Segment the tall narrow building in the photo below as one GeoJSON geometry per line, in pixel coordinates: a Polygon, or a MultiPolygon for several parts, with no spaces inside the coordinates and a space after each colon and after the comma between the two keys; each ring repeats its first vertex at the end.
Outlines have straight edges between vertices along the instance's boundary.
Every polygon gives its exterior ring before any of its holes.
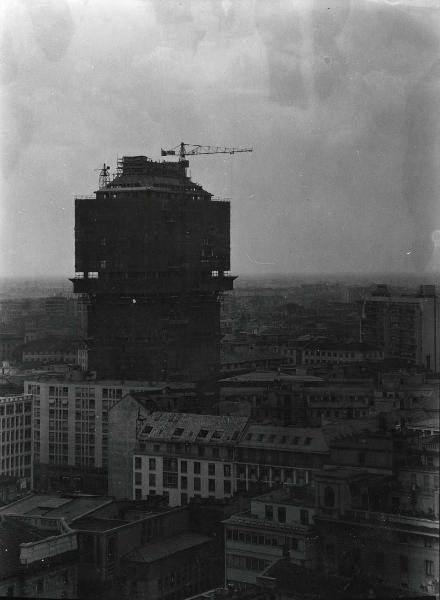
{"type": "Polygon", "coordinates": [[[230,202],[214,200],[212,195],[190,179],[185,171],[189,162],[155,162],[143,155],[120,158],[116,175],[111,182],[104,171],[99,190],[92,197],[75,199],[75,265],[74,292],[88,295],[88,367],[102,378],[195,381],[208,381],[216,378],[219,370],[220,320],[219,307],[219,292],[233,289],[233,277],[227,274],[230,267],[230,202]]]}

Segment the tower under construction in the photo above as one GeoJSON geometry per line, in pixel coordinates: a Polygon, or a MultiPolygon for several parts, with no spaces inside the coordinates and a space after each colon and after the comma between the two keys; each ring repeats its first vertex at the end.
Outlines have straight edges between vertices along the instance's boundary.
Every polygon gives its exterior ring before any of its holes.
{"type": "MultiPolygon", "coordinates": [[[[230,202],[217,200],[186,174],[188,163],[183,154],[185,148],[182,143],[179,162],[162,161],[156,162],[144,156],[126,156],[118,161],[117,173],[110,179],[106,164],[101,171],[99,190],[91,197],[75,199],[75,265],[74,292],[88,295],[88,368],[102,378],[196,381],[207,381],[216,378],[219,372],[220,318],[219,293],[232,289],[234,278],[227,273],[230,268],[230,202]]],[[[215,153],[223,150],[197,151],[191,153],[215,153]]],[[[162,150],[163,155],[175,152],[162,150]]]]}

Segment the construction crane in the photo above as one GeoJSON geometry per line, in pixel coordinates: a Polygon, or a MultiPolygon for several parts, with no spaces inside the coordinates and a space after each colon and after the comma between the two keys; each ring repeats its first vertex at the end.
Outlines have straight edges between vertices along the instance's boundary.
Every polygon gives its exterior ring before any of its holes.
{"type": "Polygon", "coordinates": [[[181,142],[180,145],[168,150],[161,149],[161,156],[175,155],[179,155],[179,162],[183,163],[188,166],[187,156],[191,156],[205,154],[216,154],[218,153],[233,154],[241,152],[252,152],[253,148],[234,148],[198,145],[192,145],[181,142]]]}

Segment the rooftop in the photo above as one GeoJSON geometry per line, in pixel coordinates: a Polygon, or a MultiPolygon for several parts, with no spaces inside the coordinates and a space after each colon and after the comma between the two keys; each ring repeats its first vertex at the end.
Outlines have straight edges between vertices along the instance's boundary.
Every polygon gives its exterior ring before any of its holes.
{"type": "Polygon", "coordinates": [[[286,505],[299,506],[315,506],[315,491],[309,486],[285,486],[285,487],[275,490],[269,492],[253,499],[253,501],[286,505]]]}
{"type": "Polygon", "coordinates": [[[311,375],[291,375],[280,373],[277,371],[254,371],[251,372],[220,380],[220,383],[256,383],[254,382],[263,383],[261,382],[273,383],[280,380],[291,382],[319,382],[323,381],[322,378],[311,375]]]}
{"type": "Polygon", "coordinates": [[[42,531],[26,523],[21,522],[14,519],[9,519],[4,516],[0,516],[0,579],[4,579],[15,575],[21,571],[20,554],[20,544],[38,541],[47,538],[51,534],[46,531],[42,531]]]}
{"type": "Polygon", "coordinates": [[[180,552],[186,551],[211,541],[211,537],[191,532],[187,532],[182,534],[168,538],[162,540],[154,543],[150,543],[131,552],[123,559],[135,562],[150,563],[180,552]]]}
{"type": "Polygon", "coordinates": [[[145,420],[140,435],[140,439],[161,439],[186,442],[213,443],[217,444],[222,443],[234,444],[239,440],[242,432],[248,421],[247,417],[203,415],[199,414],[162,412],[158,411],[148,416],[145,420]]]}
{"type": "Polygon", "coordinates": [[[53,518],[63,517],[69,522],[93,511],[111,502],[111,498],[103,496],[66,496],[43,494],[31,494],[25,497],[0,508],[0,515],[4,514],[33,516],[38,515],[53,518]]]}
{"type": "Polygon", "coordinates": [[[241,447],[246,447],[270,449],[272,448],[277,449],[294,450],[310,452],[328,452],[328,446],[322,428],[303,428],[287,427],[267,425],[252,424],[248,428],[243,438],[238,445],[241,447]]]}

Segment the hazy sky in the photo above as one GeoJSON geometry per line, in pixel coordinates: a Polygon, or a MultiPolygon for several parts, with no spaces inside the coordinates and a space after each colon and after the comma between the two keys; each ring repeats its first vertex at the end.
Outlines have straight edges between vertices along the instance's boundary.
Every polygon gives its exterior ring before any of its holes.
{"type": "Polygon", "coordinates": [[[232,270],[237,273],[362,272],[432,268],[433,238],[440,246],[440,236],[432,233],[440,227],[440,119],[440,5],[437,1],[309,0],[5,0],[0,4],[1,42],[1,242],[0,275],[73,275],[74,195],[90,194],[97,188],[97,168],[105,161],[115,168],[117,155],[144,154],[159,160],[161,147],[173,147],[181,141],[198,144],[255,147],[252,154],[197,156],[191,162],[192,177],[215,195],[232,198],[232,270]]]}

